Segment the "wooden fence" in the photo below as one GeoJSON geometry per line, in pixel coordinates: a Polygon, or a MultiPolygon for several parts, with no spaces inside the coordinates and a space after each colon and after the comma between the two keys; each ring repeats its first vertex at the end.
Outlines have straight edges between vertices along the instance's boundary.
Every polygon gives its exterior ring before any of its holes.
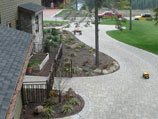
{"type": "Polygon", "coordinates": [[[56,72],[59,66],[60,60],[62,56],[63,44],[61,44],[56,55],[54,60],[54,64],[52,64],[50,74],[49,72],[48,80],[46,81],[41,82],[39,81],[35,82],[31,82],[23,83],[22,88],[22,96],[23,104],[34,103],[39,103],[43,102],[47,99],[49,98],[50,91],[52,90],[54,82],[54,77],[56,76],[56,72]]]}

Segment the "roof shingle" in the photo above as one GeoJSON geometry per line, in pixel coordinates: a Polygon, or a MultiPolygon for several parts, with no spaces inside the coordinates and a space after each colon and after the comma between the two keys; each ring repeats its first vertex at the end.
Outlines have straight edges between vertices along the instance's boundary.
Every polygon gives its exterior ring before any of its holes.
{"type": "Polygon", "coordinates": [[[13,29],[0,25],[0,119],[5,119],[6,114],[12,97],[16,87],[17,82],[18,82],[23,65],[24,64],[27,53],[32,39],[32,35],[24,32],[13,29]]]}
{"type": "Polygon", "coordinates": [[[35,13],[44,9],[46,8],[37,4],[33,3],[29,2],[31,3],[28,3],[22,4],[17,7],[22,8],[24,9],[32,12],[35,13]]]}

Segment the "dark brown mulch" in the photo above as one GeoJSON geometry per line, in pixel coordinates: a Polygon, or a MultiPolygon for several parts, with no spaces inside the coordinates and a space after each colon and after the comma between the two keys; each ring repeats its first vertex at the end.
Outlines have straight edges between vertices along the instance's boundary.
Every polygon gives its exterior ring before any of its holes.
{"type": "MultiPolygon", "coordinates": [[[[64,44],[63,51],[63,55],[61,60],[62,64],[67,56],[70,59],[72,59],[72,67],[74,68],[78,67],[83,69],[85,71],[83,71],[80,73],[78,73],[76,72],[71,75],[74,77],[92,76],[95,75],[103,75],[100,73],[88,73],[91,71],[95,70],[97,68],[95,64],[95,51],[94,49],[92,53],[88,52],[90,51],[88,50],[92,48],[85,44],[75,37],[75,35],[70,32],[66,31],[65,30],[63,34],[67,34],[66,37],[66,41],[68,40],[70,36],[73,36],[75,40],[71,42],[66,42],[64,44]],[[77,48],[71,49],[72,48],[67,48],[66,43],[69,47],[70,46],[76,43],[80,44],[78,45],[83,45],[86,47],[80,48],[81,49],[77,48]],[[70,55],[73,51],[76,55],[73,57],[70,56],[70,55]],[[79,53],[74,50],[79,49],[79,53]]],[[[112,64],[113,66],[113,61],[115,61],[114,59],[107,55],[103,53],[99,52],[99,60],[100,64],[99,65],[99,69],[108,69],[112,64]]],[[[53,63],[53,59],[52,59],[50,60],[49,60],[42,70],[42,71],[38,72],[34,72],[30,75],[43,76],[48,76],[51,68],[51,63],[53,63]]],[[[51,35],[51,33],[47,33],[46,35],[45,33],[44,39],[48,39],[46,38],[51,35]]],[[[61,76],[59,74],[61,73],[57,72],[57,76],[61,76]]],[[[67,74],[63,74],[66,75],[67,77],[67,74]]]]}
{"type": "MultiPolygon", "coordinates": [[[[81,96],[76,94],[75,94],[73,98],[77,98],[79,100],[80,104],[80,105],[73,106],[73,112],[69,114],[63,114],[61,111],[62,106],[63,106],[68,103],[65,102],[64,100],[62,103],[56,105],[53,110],[56,112],[54,116],[54,118],[60,118],[73,115],[76,114],[82,110],[85,104],[85,103],[81,96]]],[[[33,111],[35,110],[33,110],[36,106],[41,105],[43,105],[43,103],[35,103],[37,104],[33,103],[31,103],[29,104],[23,108],[21,115],[21,118],[19,119],[46,119],[46,117],[45,117],[41,114],[34,114],[33,111]]],[[[57,99],[56,101],[58,101],[57,99]]]]}
{"type": "MultiPolygon", "coordinates": [[[[77,48],[73,48],[75,49],[68,48],[64,45],[63,51],[62,62],[64,62],[64,59],[67,57],[69,57],[69,59],[72,59],[72,67],[77,67],[81,68],[85,70],[85,73],[84,70],[81,74],[75,73],[74,72],[72,76],[75,77],[90,76],[92,75],[87,74],[87,70],[90,71],[95,70],[97,68],[95,64],[95,48],[92,53],[88,52],[90,51],[88,50],[92,48],[82,42],[73,35],[72,33],[68,32],[67,36],[67,40],[68,40],[70,36],[74,36],[75,40],[70,43],[64,43],[67,44],[70,46],[73,44],[78,43],[79,45],[83,45],[86,47],[80,48],[81,49],[77,48]],[[70,55],[73,51],[76,55],[73,57],[70,56],[70,55]],[[79,53],[74,50],[79,49],[79,53]]],[[[103,53],[99,52],[99,68],[102,69],[108,69],[113,63],[114,59],[107,55],[103,53]]],[[[102,75],[98,73],[94,73],[96,74],[92,74],[95,75],[102,75]]],[[[59,76],[58,73],[57,76],[59,76]]]]}
{"type": "Polygon", "coordinates": [[[33,54],[33,55],[30,60],[38,60],[43,61],[44,59],[47,55],[46,53],[36,53],[38,54],[33,54]]]}

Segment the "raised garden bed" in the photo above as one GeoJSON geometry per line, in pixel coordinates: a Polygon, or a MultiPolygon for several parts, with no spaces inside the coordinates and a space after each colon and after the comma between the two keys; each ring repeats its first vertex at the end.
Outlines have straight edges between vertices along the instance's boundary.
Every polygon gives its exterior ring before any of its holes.
{"type": "Polygon", "coordinates": [[[47,53],[40,53],[36,54],[33,54],[33,55],[30,59],[28,66],[30,68],[32,68],[32,72],[27,73],[27,74],[31,74],[33,72],[41,71],[42,69],[48,61],[49,59],[49,54],[47,53]]]}

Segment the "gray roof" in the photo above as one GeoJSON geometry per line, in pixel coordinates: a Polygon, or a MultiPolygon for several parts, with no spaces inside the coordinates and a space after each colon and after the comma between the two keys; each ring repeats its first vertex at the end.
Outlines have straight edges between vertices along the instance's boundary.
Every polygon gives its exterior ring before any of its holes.
{"type": "Polygon", "coordinates": [[[33,3],[29,2],[31,3],[27,3],[19,5],[18,7],[32,12],[35,13],[44,9],[46,8],[37,4],[33,3]]]}
{"type": "Polygon", "coordinates": [[[22,69],[27,53],[32,39],[32,35],[27,33],[10,28],[0,25],[0,119],[5,119],[6,113],[10,104],[10,102],[16,87],[16,85],[19,79],[20,73],[22,69]]]}

